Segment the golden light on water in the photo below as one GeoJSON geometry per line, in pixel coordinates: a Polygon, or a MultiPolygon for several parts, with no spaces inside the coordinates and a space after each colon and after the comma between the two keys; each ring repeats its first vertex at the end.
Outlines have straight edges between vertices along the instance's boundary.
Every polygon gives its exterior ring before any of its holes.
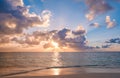
{"type": "Polygon", "coordinates": [[[52,57],[53,62],[52,63],[53,66],[59,66],[60,62],[60,58],[59,60],[60,57],[59,52],[54,52],[53,56],[52,57]]]}
{"type": "MultiPolygon", "coordinates": [[[[52,57],[53,63],[52,61],[52,66],[61,66],[62,64],[60,61],[60,56],[59,52],[54,52],[53,56],[52,57]]],[[[58,68],[53,68],[52,71],[53,75],[60,75],[61,74],[61,70],[58,68]]]]}
{"type": "Polygon", "coordinates": [[[53,70],[53,74],[56,75],[60,75],[60,69],[56,68],[54,69],[53,70]]]}

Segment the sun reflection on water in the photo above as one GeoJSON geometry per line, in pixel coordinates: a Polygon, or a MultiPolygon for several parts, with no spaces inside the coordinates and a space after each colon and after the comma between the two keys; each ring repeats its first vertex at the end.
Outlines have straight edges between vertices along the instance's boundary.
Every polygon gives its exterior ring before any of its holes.
{"type": "Polygon", "coordinates": [[[59,52],[54,52],[52,58],[53,63],[52,61],[52,67],[57,66],[61,66],[62,65],[60,60],[60,56],[59,52]]]}
{"type": "MultiPolygon", "coordinates": [[[[52,58],[53,62],[52,63],[52,67],[57,67],[62,65],[61,61],[60,60],[60,56],[59,52],[54,52],[52,58]]],[[[60,75],[60,69],[58,68],[54,68],[52,69],[53,75],[60,75]]]]}
{"type": "Polygon", "coordinates": [[[58,68],[54,68],[53,71],[53,75],[60,75],[60,69],[58,68]]]}

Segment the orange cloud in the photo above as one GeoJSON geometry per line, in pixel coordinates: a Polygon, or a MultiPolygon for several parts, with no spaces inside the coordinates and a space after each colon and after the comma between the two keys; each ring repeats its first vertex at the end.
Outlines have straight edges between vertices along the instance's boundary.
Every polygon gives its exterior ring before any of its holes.
{"type": "Polygon", "coordinates": [[[116,24],[116,23],[115,19],[111,20],[110,16],[106,16],[106,20],[107,28],[113,28],[116,24]]]}

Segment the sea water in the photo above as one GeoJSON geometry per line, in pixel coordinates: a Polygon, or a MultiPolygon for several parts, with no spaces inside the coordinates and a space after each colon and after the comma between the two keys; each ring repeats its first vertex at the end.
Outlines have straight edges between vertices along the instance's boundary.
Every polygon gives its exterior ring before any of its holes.
{"type": "Polygon", "coordinates": [[[71,68],[84,67],[101,68],[120,68],[120,52],[1,52],[0,55],[0,76],[5,75],[11,75],[24,73],[34,71],[49,69],[54,68],[71,68]]]}

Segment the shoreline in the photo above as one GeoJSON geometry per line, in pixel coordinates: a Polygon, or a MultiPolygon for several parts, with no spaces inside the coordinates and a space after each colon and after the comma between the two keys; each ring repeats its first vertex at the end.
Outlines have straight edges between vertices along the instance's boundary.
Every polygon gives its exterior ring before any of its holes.
{"type": "Polygon", "coordinates": [[[43,76],[21,76],[17,77],[19,76],[9,77],[4,77],[7,78],[120,78],[120,73],[86,73],[84,74],[77,74],[63,75],[57,75],[43,76]]]}
{"type": "Polygon", "coordinates": [[[55,68],[43,70],[31,72],[13,75],[11,75],[7,76],[7,75],[2,77],[2,75],[0,78],[81,78],[79,77],[86,78],[102,78],[100,77],[105,78],[120,78],[120,68],[89,68],[80,67],[76,68],[55,68]]]}

